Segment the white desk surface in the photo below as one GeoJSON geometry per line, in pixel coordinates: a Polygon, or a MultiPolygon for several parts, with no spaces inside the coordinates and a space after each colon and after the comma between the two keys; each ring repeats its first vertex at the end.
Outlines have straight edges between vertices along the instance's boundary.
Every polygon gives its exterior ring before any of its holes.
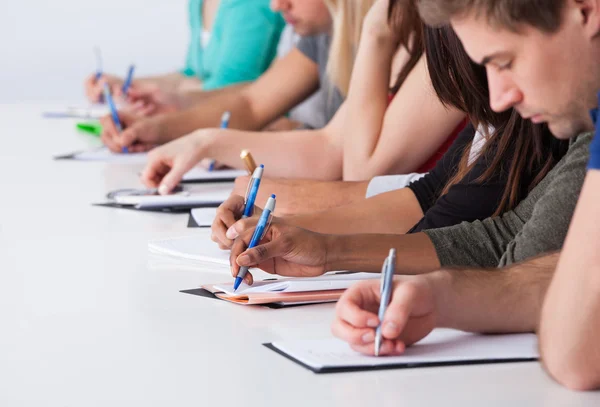
{"type": "Polygon", "coordinates": [[[90,162],[52,161],[52,155],[95,145],[98,139],[74,132],[74,120],[41,120],[42,105],[0,105],[1,146],[0,153],[0,406],[16,406],[208,406],[212,405],[279,406],[529,406],[600,405],[600,393],[573,393],[553,383],[536,363],[433,368],[325,375],[316,375],[260,345],[264,342],[293,338],[329,338],[334,305],[320,305],[279,310],[243,307],[178,292],[204,283],[228,280],[227,270],[200,268],[148,257],[147,240],[205,232],[186,229],[187,215],[155,214],[90,206],[111,189],[138,186],[137,167],[90,162]]]}

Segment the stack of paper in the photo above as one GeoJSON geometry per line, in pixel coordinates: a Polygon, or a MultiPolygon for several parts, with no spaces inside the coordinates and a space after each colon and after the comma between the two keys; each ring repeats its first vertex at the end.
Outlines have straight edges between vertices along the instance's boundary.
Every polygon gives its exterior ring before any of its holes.
{"type": "Polygon", "coordinates": [[[282,278],[255,282],[251,287],[243,283],[235,292],[233,288],[233,283],[228,283],[202,286],[202,288],[212,293],[217,297],[224,300],[240,304],[249,305],[277,303],[278,304],[303,304],[329,302],[336,302],[346,289],[357,282],[370,279],[378,279],[381,275],[373,273],[350,273],[342,272],[335,274],[327,274],[319,277],[309,278],[282,278]]]}
{"type": "Polygon", "coordinates": [[[148,248],[151,253],[202,262],[206,262],[229,266],[229,251],[220,250],[218,245],[210,240],[210,230],[203,230],[198,235],[181,237],[148,242],[148,248]]]}
{"type": "Polygon", "coordinates": [[[293,340],[270,343],[264,345],[289,359],[317,373],[331,373],[336,372],[436,366],[536,361],[539,357],[536,335],[532,334],[486,335],[471,334],[449,329],[436,329],[423,340],[409,348],[400,356],[375,357],[366,356],[352,350],[348,344],[338,339],[310,340],[293,340]]]}

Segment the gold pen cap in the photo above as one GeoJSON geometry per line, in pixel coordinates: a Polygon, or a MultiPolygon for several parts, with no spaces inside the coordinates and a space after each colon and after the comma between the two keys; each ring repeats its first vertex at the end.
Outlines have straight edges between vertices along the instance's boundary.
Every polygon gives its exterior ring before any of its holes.
{"type": "Polygon", "coordinates": [[[248,150],[242,150],[240,156],[241,159],[243,160],[249,175],[252,175],[257,166],[251,154],[248,150]]]}

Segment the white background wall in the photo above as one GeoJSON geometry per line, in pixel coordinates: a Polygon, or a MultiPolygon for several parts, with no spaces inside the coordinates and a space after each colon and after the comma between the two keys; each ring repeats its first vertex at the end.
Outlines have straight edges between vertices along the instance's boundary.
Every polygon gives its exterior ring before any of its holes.
{"type": "Polygon", "coordinates": [[[136,63],[136,76],[173,71],[183,66],[189,35],[186,0],[0,0],[0,103],[28,101],[83,101],[82,82],[86,76],[95,70],[94,46],[98,45],[103,53],[104,71],[124,75],[130,63],[136,63]]]}

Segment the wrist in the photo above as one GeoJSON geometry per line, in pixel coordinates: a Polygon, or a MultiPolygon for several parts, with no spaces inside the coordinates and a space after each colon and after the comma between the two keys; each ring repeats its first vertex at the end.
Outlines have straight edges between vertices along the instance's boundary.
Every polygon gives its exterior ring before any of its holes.
{"type": "Polygon", "coordinates": [[[219,130],[211,129],[200,129],[191,134],[192,144],[194,148],[195,153],[201,157],[199,158],[206,158],[208,157],[213,158],[213,153],[212,149],[215,141],[218,137],[219,130]]]}
{"type": "Polygon", "coordinates": [[[434,303],[436,318],[436,327],[451,327],[452,323],[451,318],[452,314],[450,301],[452,297],[452,286],[453,274],[448,270],[440,270],[425,274],[423,276],[431,288],[434,303]]]}
{"type": "Polygon", "coordinates": [[[363,37],[365,42],[367,42],[369,47],[376,47],[381,50],[386,50],[392,55],[396,52],[399,42],[399,38],[388,27],[365,25],[363,32],[363,37]]]}
{"type": "Polygon", "coordinates": [[[324,270],[325,272],[334,271],[338,271],[340,268],[336,266],[339,262],[340,254],[341,250],[340,249],[341,244],[340,240],[341,236],[334,235],[328,234],[324,235],[325,242],[324,246],[326,250],[324,270]]]}

